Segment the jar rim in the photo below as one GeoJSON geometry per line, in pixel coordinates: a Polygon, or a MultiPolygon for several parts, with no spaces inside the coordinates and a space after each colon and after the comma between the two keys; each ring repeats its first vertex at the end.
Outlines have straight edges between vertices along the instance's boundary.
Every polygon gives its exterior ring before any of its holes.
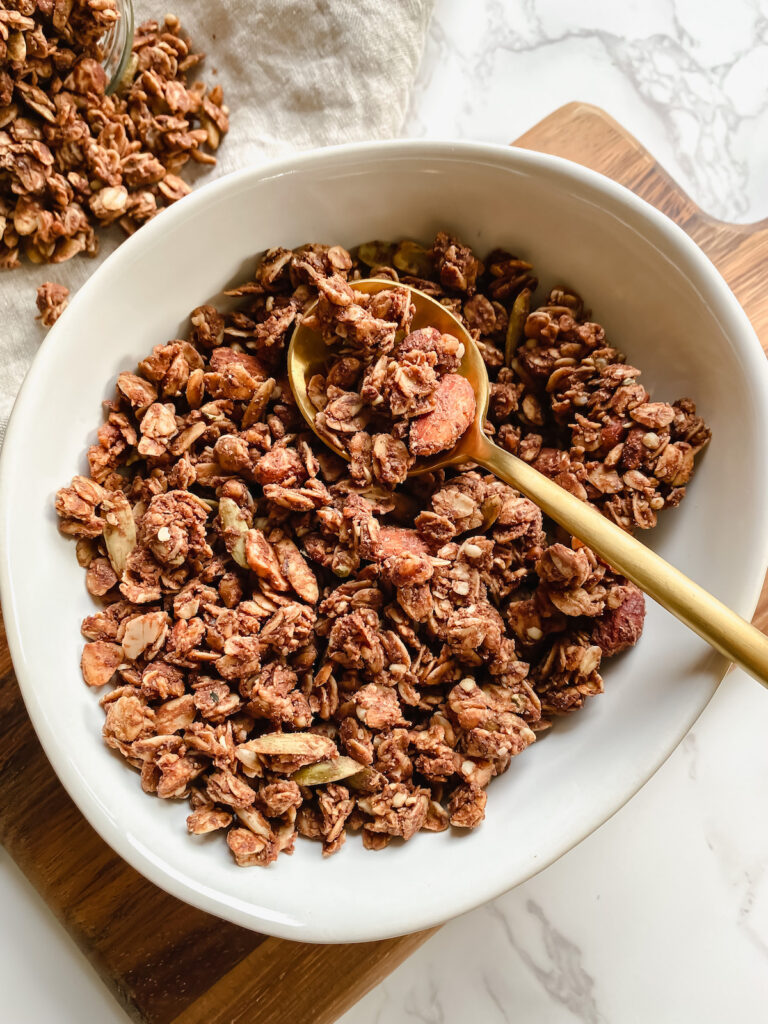
{"type": "Polygon", "coordinates": [[[132,0],[116,0],[120,17],[108,31],[103,38],[104,54],[102,60],[102,65],[108,76],[108,83],[105,91],[107,96],[113,94],[119,86],[131,58],[134,35],[134,13],[132,0]]]}

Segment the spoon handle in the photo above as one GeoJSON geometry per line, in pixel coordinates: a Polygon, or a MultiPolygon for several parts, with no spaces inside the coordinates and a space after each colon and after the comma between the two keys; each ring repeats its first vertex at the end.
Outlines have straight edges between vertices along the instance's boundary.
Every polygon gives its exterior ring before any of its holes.
{"type": "Polygon", "coordinates": [[[548,516],[587,545],[602,558],[680,620],[721,653],[768,687],[768,638],[753,626],[646,546],[606,518],[593,507],[568,492],[534,468],[482,436],[471,456],[477,463],[527,496],[548,516]]]}

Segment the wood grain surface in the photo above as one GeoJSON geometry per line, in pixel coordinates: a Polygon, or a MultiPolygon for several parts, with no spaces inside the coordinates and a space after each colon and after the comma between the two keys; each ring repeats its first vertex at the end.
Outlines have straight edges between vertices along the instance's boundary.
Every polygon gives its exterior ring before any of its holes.
{"type": "MultiPolygon", "coordinates": [[[[55,777],[34,734],[18,691],[0,622],[0,718],[4,740],[0,744],[0,839],[132,1017],[144,1024],[330,1024],[429,937],[427,932],[383,942],[336,946],[313,946],[266,937],[220,921],[184,904],[149,883],[112,852],[83,819],[55,777]]],[[[768,343],[768,298],[760,280],[768,261],[768,222],[741,226],[726,224],[704,215],[637,141],[601,110],[581,104],[572,104],[558,110],[519,139],[516,145],[564,156],[611,176],[679,222],[716,264],[747,311],[765,347],[768,343]]],[[[761,628],[768,624],[768,593],[764,589],[756,619],[761,628]]]]}

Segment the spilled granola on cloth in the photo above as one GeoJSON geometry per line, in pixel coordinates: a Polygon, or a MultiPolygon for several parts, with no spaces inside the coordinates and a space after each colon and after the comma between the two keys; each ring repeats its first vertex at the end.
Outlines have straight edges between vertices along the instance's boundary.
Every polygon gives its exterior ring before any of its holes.
{"type": "Polygon", "coordinates": [[[176,17],[168,15],[163,22],[148,21],[136,29],[130,61],[115,93],[107,95],[109,83],[102,63],[104,34],[113,28],[120,15],[114,0],[4,0],[0,5],[0,269],[19,267],[23,256],[34,263],[61,263],[78,254],[94,255],[99,247],[95,228],[117,223],[129,234],[163,208],[191,191],[178,174],[189,160],[214,165],[213,153],[229,127],[221,85],[208,89],[203,81],[188,82],[188,77],[204,57],[192,49],[176,17]]]}
{"type": "Polygon", "coordinates": [[[187,337],[156,346],[134,371],[122,372],[89,456],[90,477],[78,476],[55,498],[62,532],[75,538],[88,589],[101,605],[83,621],[82,673],[87,685],[111,688],[103,698],[105,740],[138,771],[145,791],[167,799],[188,799],[191,834],[223,830],[237,865],[267,864],[293,849],[297,834],[320,840],[325,854],[335,853],[353,829],[372,850],[423,831],[475,828],[484,818],[488,784],[544,730],[603,690],[602,661],[636,643],[643,628],[644,596],[585,547],[549,526],[533,503],[493,477],[467,467],[404,480],[403,440],[450,374],[456,356],[440,338],[408,339],[408,309],[398,282],[417,284],[461,316],[480,346],[493,383],[487,430],[503,444],[629,530],[653,526],[660,510],[678,505],[709,433],[690,400],[654,402],[574,294],[559,289],[531,313],[528,303],[537,284],[530,264],[498,249],[481,261],[457,240],[441,232],[431,247],[374,242],[352,250],[318,244],[267,251],[250,281],[229,293],[242,299],[235,313],[204,305],[192,311],[187,337]],[[312,389],[327,424],[351,455],[350,464],[332,453],[307,429],[292,399],[285,373],[286,348],[294,325],[321,293],[317,318],[329,313],[337,335],[349,281],[363,275],[392,280],[390,296],[347,317],[349,356],[329,355],[328,372],[312,389]],[[422,394],[380,367],[384,335],[396,365],[444,366],[422,394]],[[389,434],[378,431],[378,395],[384,393],[389,434]],[[392,382],[383,390],[364,392],[373,378],[392,382]],[[378,321],[379,340],[370,344],[369,319],[378,321]]]}
{"type": "Polygon", "coordinates": [[[58,319],[68,304],[69,296],[69,290],[66,286],[53,282],[45,282],[37,289],[36,302],[38,313],[37,318],[45,328],[50,328],[58,319]]]}

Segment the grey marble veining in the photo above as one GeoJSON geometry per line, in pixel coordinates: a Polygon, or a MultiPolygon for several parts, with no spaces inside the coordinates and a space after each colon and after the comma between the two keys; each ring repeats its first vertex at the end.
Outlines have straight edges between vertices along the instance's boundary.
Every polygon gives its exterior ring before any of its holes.
{"type": "MultiPolygon", "coordinates": [[[[581,949],[554,926],[539,903],[529,898],[525,904],[525,910],[539,934],[538,938],[543,954],[539,959],[534,955],[528,943],[518,938],[514,921],[509,915],[505,915],[497,903],[489,904],[488,913],[496,918],[505,935],[509,945],[515,952],[524,966],[531,972],[550,998],[565,1007],[585,1024],[598,1024],[602,1018],[595,1001],[595,980],[583,967],[581,949]]],[[[494,997],[492,987],[488,985],[489,994],[494,997]]],[[[504,1006],[499,999],[496,1004],[500,1007],[504,1006]]]]}
{"type": "Polygon", "coordinates": [[[577,99],[603,106],[648,145],[705,210],[724,219],[746,221],[768,216],[768,0],[739,0],[727,4],[713,0],[654,0],[617,3],[606,0],[584,0],[577,4],[553,0],[438,0],[421,72],[412,99],[406,131],[415,136],[452,136],[508,142],[559,105],[577,99]]]}

